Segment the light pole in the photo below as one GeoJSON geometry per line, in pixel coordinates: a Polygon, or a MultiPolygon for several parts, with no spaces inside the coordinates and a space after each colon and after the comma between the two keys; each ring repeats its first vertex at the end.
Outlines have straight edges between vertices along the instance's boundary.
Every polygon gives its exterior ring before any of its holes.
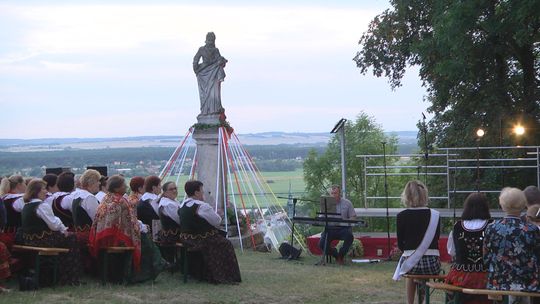
{"type": "Polygon", "coordinates": [[[476,184],[476,188],[477,192],[480,192],[480,160],[479,162],[480,156],[480,151],[479,147],[481,138],[485,135],[485,131],[481,128],[477,129],[476,133],[477,139],[476,137],[477,151],[477,157],[476,184]]]}
{"type": "Polygon", "coordinates": [[[340,137],[341,157],[341,175],[342,183],[341,187],[342,197],[346,198],[347,194],[346,187],[346,174],[345,151],[345,124],[347,120],[343,118],[339,120],[331,131],[331,133],[340,133],[340,137]]]}

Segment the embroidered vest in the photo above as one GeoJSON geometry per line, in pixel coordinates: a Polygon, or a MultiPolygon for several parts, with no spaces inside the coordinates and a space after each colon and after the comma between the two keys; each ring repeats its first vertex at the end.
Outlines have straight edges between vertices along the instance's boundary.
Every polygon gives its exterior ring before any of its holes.
{"type": "Polygon", "coordinates": [[[484,231],[489,221],[482,227],[477,230],[469,230],[464,228],[462,221],[458,221],[454,226],[453,231],[453,236],[456,253],[455,261],[452,266],[458,270],[468,272],[476,272],[485,271],[483,266],[483,249],[484,231]]]}
{"type": "Polygon", "coordinates": [[[158,215],[155,212],[150,203],[151,203],[152,199],[150,199],[143,201],[141,199],[137,205],[137,218],[150,227],[152,227],[152,220],[158,220],[160,219],[158,215]]]}
{"type": "Polygon", "coordinates": [[[31,203],[26,203],[21,213],[21,220],[22,224],[21,228],[23,235],[29,235],[42,234],[42,233],[50,230],[45,221],[37,215],[36,211],[39,206],[42,202],[35,202],[31,203]]]}
{"type": "Polygon", "coordinates": [[[83,202],[83,198],[78,197],[74,200],[72,204],[73,226],[74,224],[75,229],[80,230],[85,230],[89,229],[92,224],[93,220],[89,216],[84,208],[82,208],[81,203],[83,202]]]}
{"type": "Polygon", "coordinates": [[[66,227],[71,228],[73,227],[73,216],[70,210],[69,210],[62,208],[61,203],[64,198],[65,197],[70,194],[65,194],[57,197],[53,200],[52,204],[52,208],[54,215],[58,217],[66,227]]]}
{"type": "Polygon", "coordinates": [[[199,206],[198,204],[193,204],[190,208],[185,203],[182,208],[179,208],[178,213],[180,220],[180,230],[182,233],[195,234],[204,234],[213,230],[217,229],[211,225],[203,218],[202,218],[196,213],[199,206]]]}

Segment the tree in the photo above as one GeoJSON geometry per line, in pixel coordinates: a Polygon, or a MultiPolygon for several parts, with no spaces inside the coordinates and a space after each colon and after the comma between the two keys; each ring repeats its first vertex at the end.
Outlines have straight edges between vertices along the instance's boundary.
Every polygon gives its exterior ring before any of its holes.
{"type": "Polygon", "coordinates": [[[491,0],[461,1],[391,0],[391,9],[386,10],[372,21],[367,32],[363,34],[359,42],[361,49],[353,59],[363,75],[371,68],[374,75],[387,77],[392,88],[399,87],[407,66],[420,66],[420,76],[428,92],[427,101],[431,104],[427,111],[435,115],[429,124],[432,141],[439,146],[473,145],[475,131],[479,126],[488,130],[483,141],[485,145],[514,144],[539,144],[540,92],[540,13],[540,0],[523,0],[497,1],[491,0]],[[528,136],[518,142],[506,136],[511,125],[519,120],[525,124],[528,136]]]}
{"type": "MultiPolygon", "coordinates": [[[[364,191],[364,164],[362,160],[355,156],[361,154],[382,154],[382,146],[381,142],[386,142],[386,154],[395,154],[397,150],[397,138],[394,136],[386,136],[383,131],[381,126],[377,124],[373,118],[362,112],[357,116],[355,121],[347,121],[345,128],[345,137],[346,145],[345,149],[347,184],[347,197],[358,207],[363,206],[364,191]]],[[[306,185],[306,190],[311,198],[317,198],[324,194],[332,184],[341,184],[341,169],[340,142],[338,136],[334,136],[331,140],[325,152],[321,154],[312,149],[304,162],[304,178],[306,185]]],[[[382,159],[379,159],[379,165],[382,165],[382,159]]],[[[375,187],[381,187],[384,185],[376,185],[375,187]]]]}

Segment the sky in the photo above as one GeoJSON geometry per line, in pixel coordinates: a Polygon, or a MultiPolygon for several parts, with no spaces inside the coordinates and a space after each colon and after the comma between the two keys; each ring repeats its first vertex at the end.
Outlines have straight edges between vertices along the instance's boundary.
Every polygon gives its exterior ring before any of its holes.
{"type": "Polygon", "coordinates": [[[428,105],[424,100],[425,91],[418,76],[418,69],[412,66],[406,74],[402,86],[393,91],[385,78],[377,78],[370,74],[362,75],[352,60],[359,48],[358,41],[372,19],[389,7],[388,1],[357,1],[208,1],[48,1],[0,0],[0,102],[2,117],[1,138],[120,137],[162,135],[183,135],[196,121],[200,105],[196,78],[192,69],[193,58],[198,48],[204,44],[206,33],[212,30],[216,35],[216,46],[228,61],[225,71],[227,76],[222,84],[222,102],[229,122],[239,134],[277,131],[290,132],[329,132],[340,118],[353,119],[362,111],[372,116],[387,131],[413,130],[428,105]]]}

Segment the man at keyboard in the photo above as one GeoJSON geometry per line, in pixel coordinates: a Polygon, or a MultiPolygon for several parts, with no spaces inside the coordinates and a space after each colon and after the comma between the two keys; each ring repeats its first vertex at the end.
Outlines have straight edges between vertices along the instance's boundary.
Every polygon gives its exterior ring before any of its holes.
{"type": "MultiPolygon", "coordinates": [[[[326,255],[329,251],[339,265],[344,265],[344,258],[353,242],[353,238],[352,227],[347,227],[333,226],[330,222],[327,229],[322,232],[319,244],[319,247],[326,255]],[[343,245],[338,252],[335,248],[331,248],[331,242],[334,240],[343,240],[343,245]],[[326,247],[326,252],[323,251],[326,247]]],[[[340,186],[336,185],[332,185],[331,190],[331,194],[334,198],[336,202],[336,213],[340,214],[342,219],[347,220],[353,220],[357,217],[352,203],[348,199],[342,198],[340,186]]]]}

